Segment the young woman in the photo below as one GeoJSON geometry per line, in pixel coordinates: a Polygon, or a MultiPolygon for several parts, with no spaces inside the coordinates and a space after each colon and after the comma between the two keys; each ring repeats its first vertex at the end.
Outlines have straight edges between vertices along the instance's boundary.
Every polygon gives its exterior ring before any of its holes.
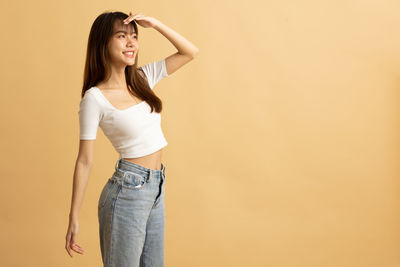
{"type": "Polygon", "coordinates": [[[94,145],[99,125],[119,154],[112,177],[108,179],[99,197],[98,204],[98,217],[101,253],[104,266],[123,267],[144,266],[153,267],[164,266],[164,225],[165,207],[164,202],[165,166],[161,160],[161,150],[168,144],[161,129],[161,117],[162,103],[153,90],[155,85],[162,79],[170,75],[194,58],[199,49],[182,36],[158,20],[140,13],[126,15],[120,12],[106,12],[97,17],[93,24],[89,35],[83,87],[79,111],[80,140],[79,151],[75,166],[71,207],[65,247],[71,258],[73,251],[82,255],[85,251],[76,241],[79,230],[78,216],[92,166],[94,145]],[[156,60],[141,67],[137,66],[139,46],[137,24],[145,28],[152,28],[163,34],[179,51],[161,60],[156,60]]]}

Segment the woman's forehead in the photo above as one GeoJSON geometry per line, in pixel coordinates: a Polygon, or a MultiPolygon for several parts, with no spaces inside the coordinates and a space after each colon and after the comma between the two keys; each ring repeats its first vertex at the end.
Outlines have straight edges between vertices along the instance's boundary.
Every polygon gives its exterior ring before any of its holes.
{"type": "Polygon", "coordinates": [[[135,33],[135,30],[132,24],[131,23],[127,24],[124,24],[121,20],[120,22],[119,20],[115,22],[114,27],[114,31],[115,33],[120,31],[130,33],[135,33]]]}

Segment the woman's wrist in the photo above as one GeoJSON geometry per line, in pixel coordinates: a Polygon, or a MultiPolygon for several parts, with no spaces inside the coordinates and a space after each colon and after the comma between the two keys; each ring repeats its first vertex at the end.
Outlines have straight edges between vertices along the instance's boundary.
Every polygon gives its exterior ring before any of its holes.
{"type": "Polygon", "coordinates": [[[162,22],[160,20],[156,19],[156,22],[154,27],[152,27],[156,30],[159,30],[161,25],[162,25],[162,22]]]}
{"type": "Polygon", "coordinates": [[[69,220],[72,221],[77,221],[78,219],[78,214],[72,213],[70,213],[69,216],[69,220]]]}

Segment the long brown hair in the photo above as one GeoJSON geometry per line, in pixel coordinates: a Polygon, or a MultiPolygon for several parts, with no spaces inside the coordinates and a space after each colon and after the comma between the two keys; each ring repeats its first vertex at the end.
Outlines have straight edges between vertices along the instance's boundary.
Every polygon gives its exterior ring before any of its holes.
{"type": "MultiPolygon", "coordinates": [[[[109,55],[107,47],[109,41],[113,34],[114,27],[114,23],[119,20],[123,23],[123,20],[127,18],[127,14],[120,12],[104,12],[95,19],[91,28],[88,40],[82,92],[81,93],[81,99],[87,90],[109,77],[111,69],[109,62],[109,55]]],[[[147,81],[147,78],[142,70],[137,67],[139,51],[137,52],[134,64],[125,68],[125,74],[128,90],[132,94],[147,102],[151,108],[152,113],[154,109],[158,113],[160,113],[162,109],[162,101],[151,89],[147,81]]],[[[135,30],[138,39],[139,34],[137,25],[134,20],[130,22],[133,26],[135,30]]]]}

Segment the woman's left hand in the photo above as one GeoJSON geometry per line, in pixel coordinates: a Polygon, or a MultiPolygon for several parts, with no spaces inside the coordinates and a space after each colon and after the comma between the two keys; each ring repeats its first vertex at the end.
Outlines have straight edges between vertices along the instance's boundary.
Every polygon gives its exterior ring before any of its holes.
{"type": "Polygon", "coordinates": [[[124,24],[128,24],[129,23],[133,20],[135,20],[136,23],[145,28],[151,27],[155,27],[157,25],[158,21],[158,20],[152,17],[146,16],[141,13],[132,14],[132,12],[129,12],[129,17],[124,20],[124,24]]]}

